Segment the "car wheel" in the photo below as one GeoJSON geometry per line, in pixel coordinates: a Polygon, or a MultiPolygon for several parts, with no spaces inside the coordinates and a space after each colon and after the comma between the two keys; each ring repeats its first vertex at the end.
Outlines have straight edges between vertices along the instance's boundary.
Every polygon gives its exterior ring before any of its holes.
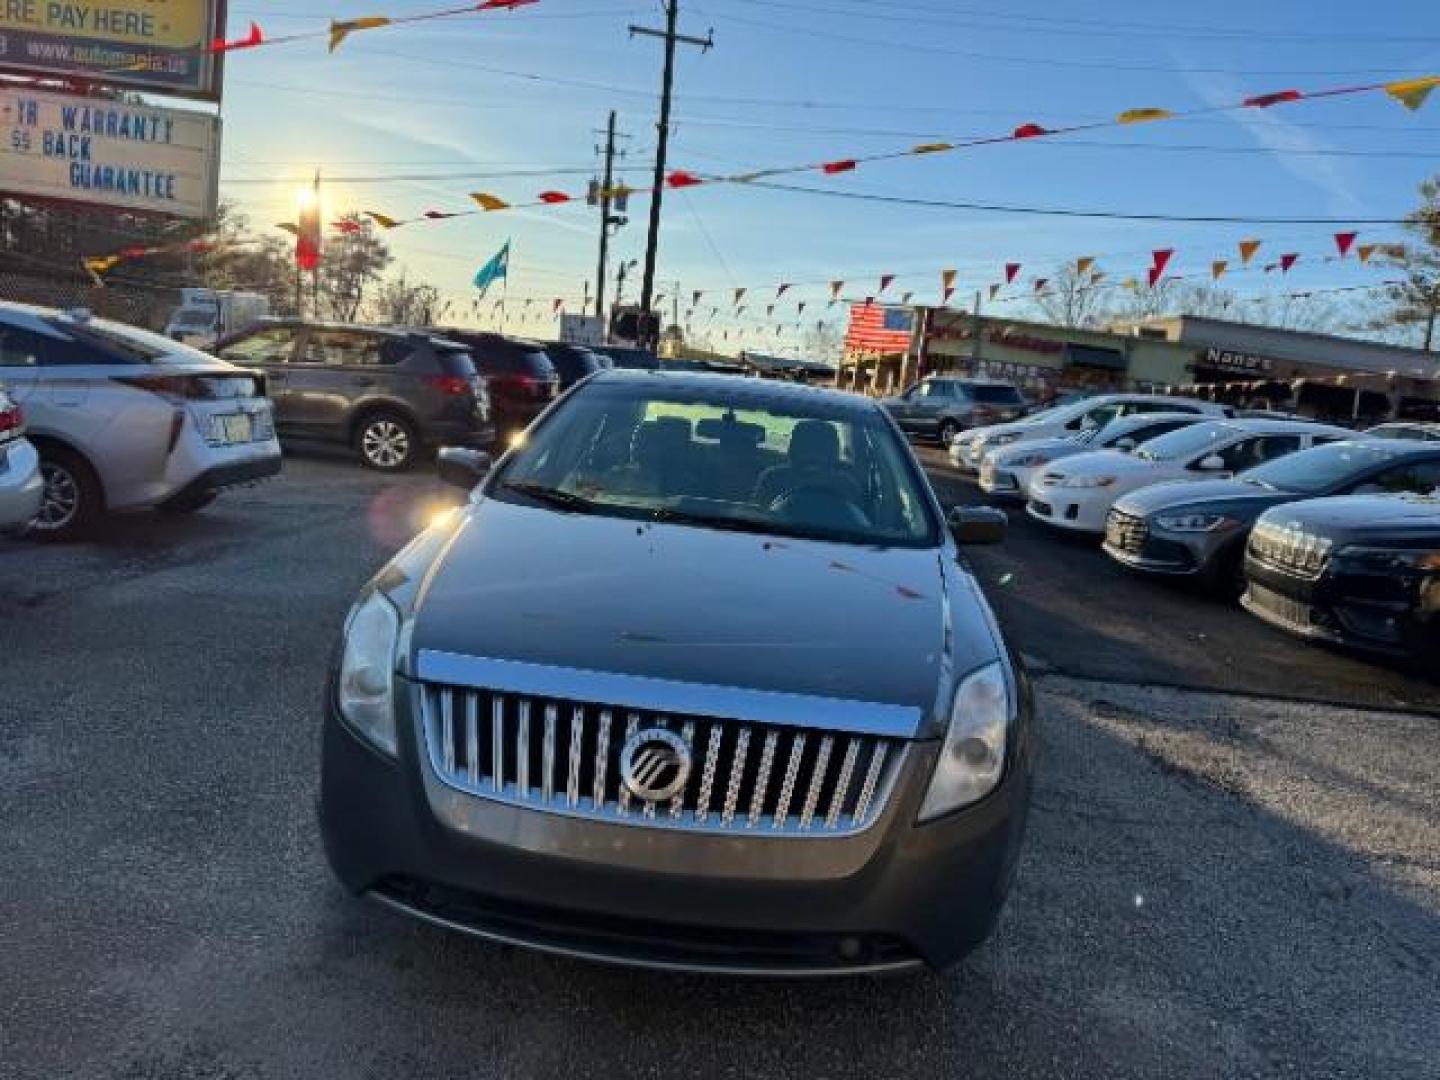
{"type": "Polygon", "coordinates": [[[413,425],[401,417],[392,413],[375,413],[361,421],[356,438],[356,446],[363,464],[376,470],[392,472],[404,470],[412,464],[418,451],[418,439],[413,425]]]}
{"type": "Polygon", "coordinates": [[[103,512],[103,491],[98,479],[87,462],[77,454],[61,447],[41,447],[41,470],[44,486],[40,512],[31,524],[31,532],[35,537],[61,539],[82,535],[94,526],[103,512]]]}
{"type": "Polygon", "coordinates": [[[159,509],[163,512],[169,514],[185,514],[197,512],[211,505],[218,498],[218,493],[214,491],[199,491],[176,497],[161,505],[159,509]]]}
{"type": "Polygon", "coordinates": [[[940,423],[938,434],[941,445],[948,447],[960,430],[959,424],[956,421],[947,419],[940,423]]]}

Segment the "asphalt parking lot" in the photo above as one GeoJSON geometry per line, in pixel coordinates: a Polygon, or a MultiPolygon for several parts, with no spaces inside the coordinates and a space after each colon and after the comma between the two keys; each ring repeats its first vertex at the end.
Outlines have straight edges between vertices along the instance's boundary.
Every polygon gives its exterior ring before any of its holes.
{"type": "MultiPolygon", "coordinates": [[[[1240,612],[1126,577],[1101,554],[1017,523],[1007,547],[977,554],[974,564],[1012,638],[1040,672],[1043,758],[1021,875],[995,939],[947,976],[789,984],[675,976],[607,969],[498,948],[406,922],[345,896],[327,875],[316,830],[317,716],[325,667],[346,607],[358,586],[452,496],[423,474],[377,478],[336,457],[291,457],[282,480],[230,495],[191,520],[148,515],[115,522],[101,541],[62,548],[0,541],[0,848],[5,862],[0,917],[0,1077],[175,1078],[553,1076],[585,1071],[618,1076],[1190,1077],[1195,1076],[1440,1077],[1440,692],[1436,685],[1287,640],[1240,612]]],[[[974,489],[936,468],[942,499],[976,501],[974,489]]]]}

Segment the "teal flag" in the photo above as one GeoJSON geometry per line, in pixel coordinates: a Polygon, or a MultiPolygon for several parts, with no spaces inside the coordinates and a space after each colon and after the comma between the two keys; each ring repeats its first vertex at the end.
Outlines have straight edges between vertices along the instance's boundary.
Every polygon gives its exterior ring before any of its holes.
{"type": "Polygon", "coordinates": [[[508,239],[500,250],[478,272],[474,280],[474,284],[480,291],[482,298],[488,289],[494,282],[507,278],[510,253],[510,243],[508,239]]]}

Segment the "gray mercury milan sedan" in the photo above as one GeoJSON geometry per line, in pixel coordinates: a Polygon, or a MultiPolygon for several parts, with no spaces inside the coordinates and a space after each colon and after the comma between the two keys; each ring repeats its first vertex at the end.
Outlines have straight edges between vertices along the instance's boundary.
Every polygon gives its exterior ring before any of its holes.
{"type": "Polygon", "coordinates": [[[495,466],[478,451],[442,451],[441,475],[474,490],[467,506],[417,538],[370,582],[349,614],[327,697],[320,810],[329,862],[347,889],[442,927],[573,956],[663,968],[771,974],[833,974],[954,965],[993,928],[1015,871],[1027,811],[1035,741],[1029,685],[963,559],[963,545],[1000,540],[1005,518],[986,508],[958,509],[946,520],[901,433],[877,403],[846,394],[728,376],[615,371],[595,374],[555,404],[495,466]]]}

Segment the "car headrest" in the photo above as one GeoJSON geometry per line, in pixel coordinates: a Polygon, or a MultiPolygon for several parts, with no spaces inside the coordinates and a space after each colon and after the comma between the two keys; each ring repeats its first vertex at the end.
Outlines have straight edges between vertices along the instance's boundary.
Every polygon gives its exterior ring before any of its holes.
{"type": "Polygon", "coordinates": [[[789,457],[792,464],[802,466],[827,466],[836,463],[839,458],[839,437],[833,424],[819,420],[804,420],[797,423],[792,432],[789,450],[789,457]]]}

